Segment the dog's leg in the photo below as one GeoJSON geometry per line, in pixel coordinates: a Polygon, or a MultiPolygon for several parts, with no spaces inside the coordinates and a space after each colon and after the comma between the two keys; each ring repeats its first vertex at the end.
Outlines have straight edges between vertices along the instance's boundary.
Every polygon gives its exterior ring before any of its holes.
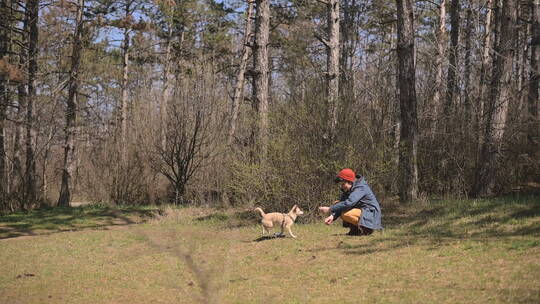
{"type": "Polygon", "coordinates": [[[290,235],[294,238],[296,238],[296,236],[292,233],[291,228],[289,225],[287,228],[290,235]]]}
{"type": "Polygon", "coordinates": [[[270,232],[268,228],[263,225],[261,225],[262,227],[262,236],[266,235],[264,234],[267,233],[265,234],[270,234],[270,232]]]}

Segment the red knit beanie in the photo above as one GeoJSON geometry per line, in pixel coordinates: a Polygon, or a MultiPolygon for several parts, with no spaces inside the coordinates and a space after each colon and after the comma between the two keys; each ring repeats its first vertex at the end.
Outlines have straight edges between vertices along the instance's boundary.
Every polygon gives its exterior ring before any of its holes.
{"type": "Polygon", "coordinates": [[[343,169],[338,173],[337,178],[347,181],[352,182],[354,182],[356,178],[356,176],[353,170],[348,168],[344,168],[346,169],[343,169]]]}

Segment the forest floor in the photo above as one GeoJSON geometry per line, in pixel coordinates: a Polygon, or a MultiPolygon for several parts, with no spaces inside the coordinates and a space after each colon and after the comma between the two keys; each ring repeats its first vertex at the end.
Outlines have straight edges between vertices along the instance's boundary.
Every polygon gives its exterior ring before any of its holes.
{"type": "Polygon", "coordinates": [[[339,222],[329,226],[303,218],[291,228],[298,237],[263,238],[257,222],[258,215],[250,211],[187,207],[183,208],[155,207],[110,208],[99,206],[46,209],[0,217],[0,302],[13,304],[22,303],[445,303],[540,303],[540,194],[516,194],[494,199],[464,200],[436,200],[405,206],[392,202],[383,202],[383,230],[366,237],[348,237],[339,222]]]}

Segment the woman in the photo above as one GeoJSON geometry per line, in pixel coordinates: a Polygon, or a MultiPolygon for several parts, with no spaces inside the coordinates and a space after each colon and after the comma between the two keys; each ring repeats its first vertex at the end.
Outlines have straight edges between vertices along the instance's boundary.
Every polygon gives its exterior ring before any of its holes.
{"type": "Polygon", "coordinates": [[[340,200],[336,201],[331,207],[323,206],[319,207],[319,211],[330,215],[324,219],[327,226],[333,223],[339,216],[343,220],[344,226],[351,228],[348,235],[368,235],[377,229],[382,229],[381,222],[381,211],[380,206],[374,194],[363,177],[356,175],[352,169],[347,168],[340,171],[336,177],[335,181],[339,183],[342,194],[340,200]]]}

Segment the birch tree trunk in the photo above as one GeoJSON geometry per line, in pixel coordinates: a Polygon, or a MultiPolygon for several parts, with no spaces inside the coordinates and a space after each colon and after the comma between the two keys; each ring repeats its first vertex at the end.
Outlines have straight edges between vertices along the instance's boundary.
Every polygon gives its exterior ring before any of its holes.
{"type": "Polygon", "coordinates": [[[28,26],[29,31],[28,46],[28,80],[27,84],[28,88],[26,102],[26,116],[25,120],[26,126],[26,137],[25,142],[26,154],[25,187],[25,202],[31,205],[35,203],[36,197],[36,167],[34,145],[36,134],[34,127],[34,118],[33,107],[37,96],[36,85],[36,80],[38,68],[37,62],[38,48],[38,31],[39,9],[39,0],[27,0],[28,26]]]}
{"type": "MultiPolygon", "coordinates": [[[[24,140],[23,136],[24,132],[25,112],[27,101],[27,85],[26,81],[22,80],[17,84],[17,93],[18,97],[15,115],[15,125],[13,137],[13,155],[12,168],[9,188],[11,189],[12,193],[16,194],[19,199],[10,206],[10,210],[13,211],[25,208],[24,202],[26,187],[26,180],[23,165],[23,154],[24,140]]],[[[28,48],[20,48],[18,55],[19,62],[18,67],[19,71],[24,71],[28,69],[28,48]]],[[[24,46],[28,45],[28,35],[24,33],[28,33],[29,24],[28,20],[29,16],[28,11],[24,17],[20,44],[24,46]]]]}
{"type": "Polygon", "coordinates": [[[174,76],[172,72],[172,48],[173,30],[171,24],[167,34],[165,49],[165,56],[163,81],[164,85],[162,93],[162,97],[160,105],[161,143],[162,149],[166,149],[167,134],[168,114],[168,107],[174,80],[174,76]]]}
{"type": "MultiPolygon", "coordinates": [[[[484,26],[483,49],[481,55],[482,61],[480,69],[480,74],[478,79],[479,93],[477,99],[477,110],[475,131],[477,138],[477,154],[479,157],[482,144],[483,136],[484,112],[484,103],[489,86],[488,81],[488,75],[491,70],[490,51],[492,48],[492,34],[493,26],[492,21],[494,13],[494,0],[487,0],[486,7],[487,11],[484,26]]],[[[476,162],[479,162],[478,158],[476,162]]]]}
{"type": "MultiPolygon", "coordinates": [[[[18,96],[18,100],[15,115],[15,125],[13,137],[13,157],[11,178],[9,186],[12,192],[24,192],[24,183],[23,160],[23,145],[24,147],[23,137],[24,131],[23,124],[26,101],[26,87],[22,82],[17,86],[18,96]]],[[[21,53],[21,62],[23,57],[21,53]]]]}
{"type": "Polygon", "coordinates": [[[517,14],[516,0],[507,0],[503,2],[501,14],[501,30],[496,49],[497,56],[495,57],[493,67],[493,74],[490,91],[489,98],[486,102],[486,123],[483,143],[482,143],[479,166],[476,173],[475,183],[472,192],[472,196],[482,196],[494,194],[498,163],[501,157],[503,140],[503,136],[505,131],[510,97],[512,69],[514,54],[514,37],[516,28],[517,14]]]}
{"type": "Polygon", "coordinates": [[[268,61],[269,28],[270,24],[270,0],[256,0],[256,13],[255,32],[254,55],[254,66],[253,89],[253,94],[259,117],[257,131],[257,147],[260,154],[260,159],[266,159],[268,144],[269,121],[268,120],[268,82],[269,78],[268,61]]]}
{"type": "MultiPolygon", "coordinates": [[[[514,54],[515,58],[514,60],[515,64],[513,79],[516,79],[517,94],[516,98],[518,101],[516,106],[511,107],[510,111],[515,111],[521,113],[527,98],[528,79],[529,73],[528,74],[529,63],[528,65],[530,47],[528,40],[531,35],[529,25],[524,22],[520,22],[520,20],[528,20],[530,11],[530,5],[518,1],[517,10],[518,17],[517,18],[518,22],[516,26],[516,31],[515,48],[516,50],[514,54]]],[[[509,116],[518,116],[520,115],[515,115],[511,112],[509,116]]]]}
{"type": "Polygon", "coordinates": [[[482,114],[483,105],[484,97],[487,91],[487,86],[486,75],[490,69],[490,50],[492,47],[492,43],[491,34],[492,28],[493,6],[493,0],[488,0],[486,5],[487,9],[487,12],[484,27],[484,36],[482,58],[481,70],[480,75],[480,86],[481,90],[480,95],[480,114],[482,114]]]}
{"type": "MultiPolygon", "coordinates": [[[[446,0],[442,0],[440,4],[439,21],[437,36],[437,56],[435,61],[436,69],[433,100],[433,111],[434,109],[433,118],[436,125],[438,115],[438,110],[442,107],[441,99],[441,95],[443,91],[443,62],[445,57],[447,41],[446,26],[446,0]]],[[[437,127],[435,124],[431,130],[435,130],[437,127]]]]}
{"type": "Polygon", "coordinates": [[[245,74],[248,62],[249,57],[251,52],[251,48],[250,44],[252,33],[252,24],[253,8],[254,0],[247,0],[248,4],[246,15],[246,21],[243,42],[242,51],[242,55],[241,59],[234,93],[233,100],[230,122],[229,123],[229,130],[227,142],[229,146],[231,145],[235,136],[237,119],[238,119],[240,105],[244,95],[245,74]]]}
{"type": "Polygon", "coordinates": [[[418,139],[417,106],[415,84],[414,43],[413,8],[410,0],[396,0],[397,6],[397,14],[398,42],[397,47],[398,69],[398,80],[401,117],[401,128],[399,150],[399,194],[401,202],[408,202],[417,198],[418,192],[417,146],[418,139]]]}
{"type": "Polygon", "coordinates": [[[76,123],[77,117],[78,103],[79,71],[82,45],[81,40],[83,29],[83,20],[84,0],[78,0],[77,4],[76,19],[76,23],[73,37],[70,72],[68,86],[68,98],[66,106],[65,118],[66,120],[64,146],[64,156],[60,192],[58,202],[58,206],[69,206],[71,199],[71,183],[76,164],[75,159],[76,148],[75,139],[77,128],[76,123]]]}
{"type": "MultiPolygon", "coordinates": [[[[121,92],[121,138],[120,142],[121,164],[124,165],[127,163],[127,152],[128,120],[128,113],[129,109],[128,104],[128,91],[129,63],[129,50],[130,44],[129,29],[127,26],[124,30],[124,37],[122,45],[122,69],[121,92]]],[[[129,13],[129,4],[126,8],[126,17],[129,13]]]]}
{"type": "Polygon", "coordinates": [[[327,83],[328,111],[329,122],[328,126],[330,143],[334,141],[336,133],[336,128],[338,121],[339,99],[339,90],[340,42],[340,5],[339,0],[327,0],[327,32],[328,40],[326,45],[327,59],[327,73],[326,77],[327,83]]]}

